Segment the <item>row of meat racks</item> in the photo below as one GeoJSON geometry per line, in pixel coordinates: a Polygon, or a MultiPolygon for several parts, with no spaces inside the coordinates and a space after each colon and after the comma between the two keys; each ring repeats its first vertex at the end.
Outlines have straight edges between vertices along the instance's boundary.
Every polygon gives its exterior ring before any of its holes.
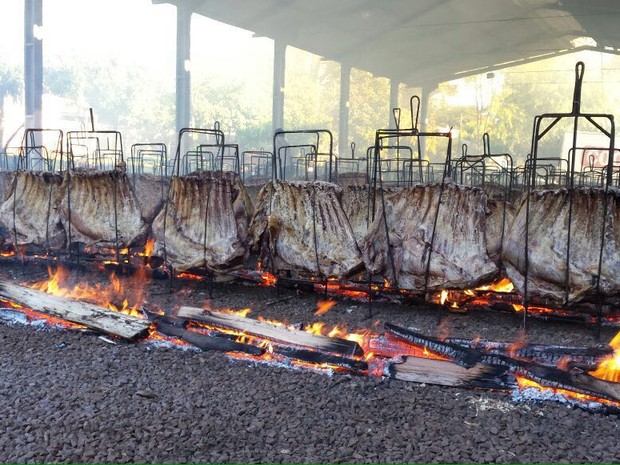
{"type": "Polygon", "coordinates": [[[67,133],[67,152],[63,152],[63,132],[54,130],[27,130],[15,171],[4,172],[7,192],[0,216],[15,251],[41,252],[48,258],[72,263],[98,259],[129,267],[136,258],[131,255],[151,234],[156,243],[148,265],[170,276],[185,272],[207,275],[207,282],[222,274],[264,282],[274,277],[277,283],[365,294],[368,301],[387,294],[436,300],[442,291],[449,291],[449,304],[475,300],[467,291],[507,274],[518,292],[499,298],[521,306],[525,317],[533,307],[556,308],[559,316],[572,309],[585,314],[586,321],[612,321],[620,290],[616,271],[620,261],[620,234],[615,220],[620,206],[614,184],[616,175],[613,115],[582,113],[580,107],[584,65],[577,63],[572,112],[543,114],[535,118],[531,154],[523,168],[513,168],[510,154],[492,154],[488,134],[483,138],[484,154],[452,157],[452,132],[423,132],[418,129],[419,98],[410,99],[411,127],[401,128],[400,111],[395,111],[395,129],[378,129],[368,162],[362,170],[353,152],[351,159],[333,156],[333,137],[328,130],[276,131],[273,152],[248,152],[240,164],[238,146],[228,143],[218,124],[212,129],[182,129],[173,163],[168,167],[165,144],[136,144],[127,160],[123,158],[122,139],[117,131],[79,131],[67,133]],[[578,142],[579,126],[585,122],[609,140],[609,146],[598,149],[608,156],[604,163],[586,176],[576,157],[588,155],[578,142]],[[572,123],[573,143],[567,157],[554,159],[539,154],[539,148],[547,133],[567,120],[572,123]],[[424,144],[432,140],[444,141],[447,147],[440,169],[434,171],[422,154],[424,144]],[[250,194],[253,180],[269,178],[253,209],[250,194]],[[54,150],[40,144],[43,136],[53,135],[54,150]],[[301,174],[302,180],[286,181],[290,173],[301,174]],[[157,175],[143,173],[150,162],[157,175]],[[347,164],[357,168],[345,174],[347,164]],[[431,171],[438,176],[429,184],[431,171]],[[340,182],[340,186],[322,180],[340,182]]]}

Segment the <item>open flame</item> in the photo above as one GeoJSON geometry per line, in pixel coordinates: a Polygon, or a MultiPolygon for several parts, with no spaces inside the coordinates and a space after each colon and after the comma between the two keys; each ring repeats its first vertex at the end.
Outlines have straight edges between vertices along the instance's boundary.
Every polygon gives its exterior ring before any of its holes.
{"type": "Polygon", "coordinates": [[[144,317],[140,309],[144,301],[144,285],[141,281],[143,277],[138,274],[133,280],[133,284],[127,291],[114,271],[110,275],[110,281],[107,285],[97,284],[92,286],[84,282],[80,282],[71,286],[71,275],[64,267],[58,267],[54,269],[48,266],[49,280],[37,283],[29,287],[60,297],[88,301],[106,308],[132,316],[142,318],[144,317]],[[134,301],[133,305],[129,303],[128,297],[124,295],[129,292],[131,293],[131,297],[134,301]]]}
{"type": "Polygon", "coordinates": [[[611,340],[609,344],[614,350],[613,354],[602,360],[599,364],[596,370],[590,371],[589,374],[594,377],[607,381],[619,383],[620,381],[620,332],[618,332],[615,337],[611,340]]]}
{"type": "Polygon", "coordinates": [[[322,315],[326,313],[332,308],[336,305],[336,302],[332,300],[319,300],[317,303],[317,308],[315,312],[313,313],[316,315],[322,315]]]}

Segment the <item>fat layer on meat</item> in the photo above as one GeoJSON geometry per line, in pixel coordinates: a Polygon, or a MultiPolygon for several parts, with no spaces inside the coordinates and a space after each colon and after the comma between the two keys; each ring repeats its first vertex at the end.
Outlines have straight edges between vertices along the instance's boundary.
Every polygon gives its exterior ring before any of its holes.
{"type": "Polygon", "coordinates": [[[437,184],[385,190],[383,197],[377,196],[377,214],[363,245],[363,256],[367,269],[374,274],[381,274],[392,283],[396,282],[400,288],[415,291],[469,288],[494,277],[499,271],[487,253],[486,234],[487,196],[481,189],[465,187],[450,183],[442,185],[437,184]],[[387,236],[389,236],[393,260],[389,257],[387,236]],[[426,277],[429,254],[430,262],[427,287],[426,277]],[[433,241],[433,228],[436,232],[433,241]]]}
{"type": "Polygon", "coordinates": [[[350,224],[355,238],[358,245],[363,243],[365,237],[368,232],[370,224],[370,209],[372,189],[367,185],[362,186],[354,185],[343,187],[342,201],[342,205],[350,224]]]}
{"type": "Polygon", "coordinates": [[[303,181],[289,182],[275,180],[264,187],[259,196],[258,204],[250,228],[251,239],[255,247],[260,249],[260,258],[266,268],[272,267],[276,270],[292,270],[317,276],[334,277],[345,277],[359,270],[362,266],[361,256],[351,227],[340,202],[341,189],[335,184],[319,181],[307,182],[303,181]]]}
{"type": "Polygon", "coordinates": [[[142,217],[146,223],[151,224],[165,203],[165,199],[168,193],[169,185],[169,178],[151,174],[130,174],[131,184],[139,203],[142,217]]]}
{"type": "Polygon", "coordinates": [[[13,242],[18,245],[36,245],[53,249],[60,249],[64,247],[66,242],[66,235],[57,206],[58,200],[62,194],[62,177],[58,174],[47,172],[17,171],[13,176],[5,197],[5,201],[0,208],[0,220],[12,237],[13,242]]]}
{"type": "Polygon", "coordinates": [[[125,172],[120,170],[102,171],[78,170],[65,172],[62,185],[63,194],[59,208],[71,242],[78,242],[88,245],[129,247],[141,245],[145,242],[149,227],[141,215],[140,206],[132,188],[129,178],[125,172]]]}
{"type": "Polygon", "coordinates": [[[517,206],[515,217],[509,229],[503,251],[503,261],[507,274],[519,292],[524,292],[526,230],[528,230],[528,297],[549,298],[558,303],[567,304],[587,299],[595,295],[602,236],[604,230],[603,256],[599,287],[600,295],[605,298],[619,297],[620,290],[620,192],[611,189],[607,194],[601,188],[579,188],[571,191],[565,189],[538,191],[529,194],[529,223],[526,222],[528,196],[524,195],[517,206]],[[569,210],[571,196],[572,204],[570,242],[570,256],[568,266],[568,299],[566,292],[566,286],[569,210]],[[607,201],[607,213],[605,217],[605,197],[607,201]]]}
{"type": "Polygon", "coordinates": [[[490,258],[499,266],[501,262],[501,256],[503,241],[508,233],[508,229],[514,217],[514,211],[512,206],[509,202],[501,200],[489,199],[487,202],[487,207],[488,213],[486,219],[486,237],[487,251],[490,258]]]}
{"type": "Polygon", "coordinates": [[[155,253],[165,255],[166,261],[178,271],[202,267],[215,271],[225,271],[240,267],[246,254],[247,233],[249,220],[247,209],[252,208],[239,187],[238,176],[220,174],[212,172],[199,172],[190,175],[172,178],[167,203],[155,219],[152,228],[155,239],[155,253]]]}

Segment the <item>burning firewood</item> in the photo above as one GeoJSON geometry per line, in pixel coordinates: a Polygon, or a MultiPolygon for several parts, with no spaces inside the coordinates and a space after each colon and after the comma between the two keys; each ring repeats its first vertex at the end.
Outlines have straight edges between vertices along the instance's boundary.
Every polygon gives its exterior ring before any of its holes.
{"type": "Polygon", "coordinates": [[[207,311],[194,307],[182,306],[177,313],[178,317],[204,322],[214,326],[233,329],[265,339],[337,354],[350,357],[363,355],[363,351],[357,342],[339,338],[311,334],[304,331],[292,330],[284,326],[221,312],[207,311]]]}
{"type": "Polygon", "coordinates": [[[423,335],[394,325],[386,324],[386,330],[405,341],[424,346],[433,352],[438,353],[449,358],[452,362],[457,363],[467,369],[475,368],[474,375],[464,377],[464,371],[457,369],[450,370],[451,377],[441,378],[438,373],[434,372],[438,364],[432,365],[419,364],[416,360],[409,361],[405,359],[405,366],[401,368],[394,366],[390,367],[390,375],[398,379],[414,380],[409,372],[418,373],[414,375],[422,380],[421,372],[425,366],[431,373],[424,372],[424,376],[428,376],[430,382],[433,372],[438,378],[438,384],[447,383],[457,383],[445,385],[462,385],[466,384],[483,386],[489,374],[502,377],[501,384],[506,388],[517,386],[516,378],[524,378],[535,382],[544,387],[563,390],[574,395],[584,395],[620,403],[620,383],[610,382],[596,378],[583,370],[569,363],[566,369],[543,365],[527,360],[515,358],[511,356],[502,354],[487,354],[447,341],[442,341],[436,338],[423,335]],[[470,361],[469,366],[462,364],[464,359],[470,361]],[[509,374],[514,377],[512,381],[504,376],[509,374]],[[414,368],[408,367],[407,363],[412,364],[414,368]],[[475,360],[475,364],[470,363],[475,360]]]}
{"type": "Polygon", "coordinates": [[[66,299],[32,289],[0,281],[0,297],[45,314],[68,321],[84,325],[90,328],[120,337],[124,339],[136,339],[146,334],[150,325],[148,321],[109,310],[100,306],[84,302],[66,299]]]}

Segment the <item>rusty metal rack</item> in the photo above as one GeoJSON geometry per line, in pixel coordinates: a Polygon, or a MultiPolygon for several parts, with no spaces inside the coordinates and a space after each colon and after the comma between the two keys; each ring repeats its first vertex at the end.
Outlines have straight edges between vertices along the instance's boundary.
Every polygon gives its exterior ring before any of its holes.
{"type": "Polygon", "coordinates": [[[131,146],[131,153],[129,158],[128,156],[129,172],[133,175],[147,173],[167,177],[168,173],[168,157],[166,144],[162,143],[136,143],[131,146]]]}
{"type": "Polygon", "coordinates": [[[272,175],[273,153],[269,151],[260,150],[258,151],[250,150],[242,152],[241,156],[242,164],[241,174],[243,182],[247,184],[263,184],[271,179],[272,175]]]}
{"type": "Polygon", "coordinates": [[[334,172],[333,135],[329,130],[321,129],[311,130],[293,130],[287,131],[279,130],[274,133],[273,142],[272,179],[289,180],[293,179],[333,181],[334,172]]]}
{"type": "Polygon", "coordinates": [[[123,150],[122,137],[120,132],[111,130],[103,131],[71,131],[67,132],[67,156],[69,169],[82,168],[87,168],[101,170],[110,170],[116,168],[119,163],[123,163],[123,150]]]}
{"type": "MultiPolygon", "coordinates": [[[[322,181],[333,182],[336,175],[335,162],[335,157],[333,153],[333,136],[331,131],[323,129],[312,129],[308,130],[294,130],[288,131],[278,130],[274,133],[272,159],[272,181],[278,180],[285,181],[289,180],[316,181],[322,181]]],[[[277,284],[278,293],[283,283],[295,286],[302,286],[307,282],[313,282],[300,277],[292,277],[290,271],[276,269],[274,255],[271,245],[268,245],[267,252],[270,273],[278,277],[277,284]]],[[[318,254],[317,235],[316,186],[313,185],[311,206],[312,216],[312,238],[315,254],[318,273],[315,279],[327,286],[327,277],[321,271],[318,254]]],[[[270,210],[272,202],[268,203],[270,210]]]]}
{"type": "Polygon", "coordinates": [[[531,153],[526,163],[526,179],[527,183],[524,267],[524,290],[523,294],[524,316],[523,325],[531,302],[529,276],[533,260],[530,254],[531,242],[536,239],[530,224],[531,212],[531,194],[540,188],[539,177],[534,175],[539,168],[541,160],[543,164],[549,159],[541,155],[540,143],[558,123],[565,121],[572,123],[572,143],[568,154],[562,159],[567,168],[562,174],[562,185],[566,190],[568,202],[568,215],[565,258],[564,297],[563,306],[569,308],[571,303],[569,297],[571,289],[570,275],[573,220],[573,204],[576,191],[583,179],[576,158],[580,148],[579,137],[580,125],[586,124],[590,129],[594,129],[609,141],[603,149],[608,158],[602,168],[600,187],[603,191],[603,211],[601,220],[601,237],[592,237],[592,241],[599,244],[597,257],[590,257],[595,269],[592,274],[594,293],[589,301],[596,304],[598,311],[597,326],[600,327],[603,310],[603,300],[600,287],[609,204],[608,193],[613,180],[614,160],[615,125],[613,115],[600,113],[587,113],[581,111],[581,92],[585,66],[583,62],[578,62],[575,67],[575,80],[571,111],[567,113],[547,113],[536,116],[533,123],[531,153]]]}
{"type": "Polygon", "coordinates": [[[369,180],[369,176],[368,157],[356,157],[355,154],[356,146],[355,142],[351,142],[351,152],[349,157],[343,155],[335,158],[335,179],[338,184],[368,184],[369,180]]]}
{"type": "MultiPolygon", "coordinates": [[[[604,187],[606,178],[605,178],[607,167],[605,163],[602,163],[602,157],[609,156],[609,149],[600,147],[577,147],[579,148],[569,150],[569,158],[578,160],[577,156],[581,154],[581,160],[576,165],[575,169],[581,166],[578,177],[578,184],[582,185],[604,187]]],[[[618,187],[618,175],[620,168],[620,148],[614,148],[614,154],[612,166],[612,179],[611,184],[618,187]]]]}
{"type": "MultiPolygon", "coordinates": [[[[421,149],[421,139],[432,138],[446,139],[447,143],[440,184],[439,200],[433,216],[434,218],[433,229],[428,247],[428,254],[425,266],[424,290],[420,294],[425,295],[428,291],[429,276],[432,252],[436,234],[436,227],[445,183],[451,174],[452,152],[452,132],[421,132],[417,126],[419,117],[420,101],[419,97],[414,96],[410,98],[411,127],[405,128],[400,127],[400,112],[395,112],[397,125],[397,129],[380,129],[376,131],[372,166],[371,183],[369,191],[369,223],[374,222],[378,209],[378,202],[381,203],[382,220],[386,236],[386,246],[389,266],[391,267],[393,276],[397,276],[396,267],[388,224],[385,199],[386,180],[384,179],[382,155],[387,147],[400,147],[403,139],[414,140],[419,151],[421,149]]],[[[368,272],[368,288],[370,297],[374,277],[368,272]]],[[[372,313],[372,299],[369,298],[369,313],[372,313]]],[[[409,159],[414,162],[422,161],[422,157],[418,156],[416,160],[409,159]]],[[[398,288],[397,283],[390,283],[390,287],[398,288]]],[[[410,184],[402,182],[400,188],[410,184]]],[[[412,179],[403,176],[403,181],[412,179]]]]}
{"type": "Polygon", "coordinates": [[[63,170],[63,140],[64,135],[62,130],[54,129],[48,129],[32,128],[24,130],[22,144],[19,150],[17,169],[36,171],[46,171],[53,172],[58,168],[59,172],[63,170]]]}

